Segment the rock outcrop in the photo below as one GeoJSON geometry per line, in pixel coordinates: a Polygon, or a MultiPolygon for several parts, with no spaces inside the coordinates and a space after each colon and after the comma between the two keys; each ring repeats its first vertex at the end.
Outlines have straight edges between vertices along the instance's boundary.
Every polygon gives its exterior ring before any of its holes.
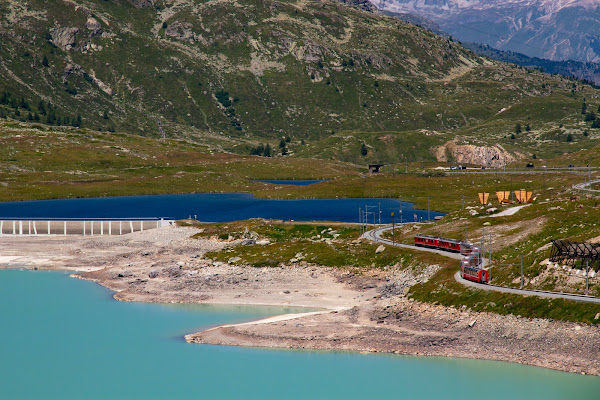
{"type": "Polygon", "coordinates": [[[91,37],[98,35],[102,33],[102,26],[98,20],[97,20],[93,17],[89,17],[86,22],[86,28],[91,31],[90,36],[91,37]]]}
{"type": "Polygon", "coordinates": [[[169,25],[165,30],[165,34],[170,37],[180,40],[185,41],[190,41],[195,40],[195,35],[192,30],[193,26],[191,23],[185,22],[181,22],[177,21],[169,25]]]}
{"type": "Polygon", "coordinates": [[[377,9],[370,1],[366,0],[338,0],[341,2],[348,5],[356,7],[368,12],[375,12],[377,9]]]}
{"type": "Polygon", "coordinates": [[[53,44],[65,50],[69,50],[76,45],[76,35],[79,31],[79,28],[75,27],[62,27],[58,26],[50,30],[51,35],[53,44]]]}
{"type": "Polygon", "coordinates": [[[129,0],[135,7],[140,8],[141,8],[153,5],[154,1],[152,0],[129,0]]]}
{"type": "Polygon", "coordinates": [[[501,145],[489,146],[459,145],[453,141],[449,141],[443,145],[431,149],[439,162],[447,162],[453,160],[459,164],[470,164],[479,165],[487,167],[502,167],[516,160],[516,157],[507,151],[501,145]]]}

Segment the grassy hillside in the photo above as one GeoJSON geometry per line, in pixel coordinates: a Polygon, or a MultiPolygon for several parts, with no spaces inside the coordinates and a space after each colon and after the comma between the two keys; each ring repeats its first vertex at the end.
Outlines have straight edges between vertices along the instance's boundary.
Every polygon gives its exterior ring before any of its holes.
{"type": "MultiPolygon", "coordinates": [[[[533,191],[541,198],[553,198],[567,190],[574,183],[584,181],[587,171],[552,171],[537,175],[528,174],[520,164],[521,172],[508,168],[507,172],[488,170],[481,174],[460,174],[440,171],[432,168],[444,163],[411,161],[412,153],[408,153],[409,161],[386,169],[384,174],[368,174],[365,166],[350,163],[301,157],[258,157],[216,152],[207,147],[185,140],[146,138],[132,134],[91,131],[85,128],[51,127],[11,122],[0,123],[0,193],[0,201],[54,198],[200,192],[251,192],[260,197],[285,198],[384,197],[398,198],[415,203],[419,208],[427,208],[428,197],[431,209],[448,212],[461,208],[463,194],[468,207],[478,204],[477,193],[482,191],[511,190],[526,188],[533,191]],[[325,179],[329,181],[309,186],[276,185],[255,181],[260,179],[325,179]]],[[[600,147],[575,153],[573,160],[600,165],[600,147]]],[[[549,165],[564,165],[571,160],[571,156],[547,160],[549,165]]],[[[592,177],[597,178],[597,170],[593,170],[592,177]]]]}
{"type": "MultiPolygon", "coordinates": [[[[554,153],[553,146],[563,148],[565,135],[554,134],[557,129],[571,129],[577,143],[585,128],[580,111],[584,96],[592,104],[598,93],[591,88],[561,78],[528,71],[477,56],[455,42],[394,18],[374,14],[333,1],[306,2],[293,0],[273,1],[244,0],[194,1],[83,0],[59,2],[10,0],[0,3],[0,116],[30,122],[81,126],[102,131],[124,131],[157,137],[184,138],[216,148],[246,154],[260,141],[276,148],[281,137],[291,138],[286,149],[299,156],[330,158],[355,162],[381,161],[426,160],[433,158],[430,148],[451,139],[483,145],[501,143],[510,149],[554,153]],[[516,123],[529,124],[540,139],[510,142],[510,135],[516,123]],[[367,157],[361,155],[360,149],[363,142],[370,149],[367,157]]],[[[597,136],[592,130],[584,142],[594,145],[597,136]]],[[[564,151],[581,150],[571,145],[564,151]]]]}
{"type": "Polygon", "coordinates": [[[358,169],[352,165],[307,159],[266,158],[254,156],[242,156],[214,152],[206,147],[182,140],[160,140],[122,133],[96,132],[80,128],[49,128],[12,123],[0,123],[0,201],[55,198],[202,192],[242,191],[265,195],[276,193],[276,188],[272,185],[254,181],[258,179],[332,179],[358,175],[358,169]]]}

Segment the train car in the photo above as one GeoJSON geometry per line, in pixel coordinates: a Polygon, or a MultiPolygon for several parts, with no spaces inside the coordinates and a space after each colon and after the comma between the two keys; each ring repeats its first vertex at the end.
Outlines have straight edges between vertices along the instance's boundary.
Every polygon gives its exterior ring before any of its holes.
{"type": "MultiPolygon", "coordinates": [[[[460,253],[461,251],[461,246],[464,242],[458,240],[442,238],[429,235],[416,235],[414,239],[414,245],[420,247],[425,247],[460,253]]],[[[466,248],[463,244],[462,248],[466,248]]]]}
{"type": "Polygon", "coordinates": [[[480,283],[487,283],[489,280],[489,271],[478,266],[472,266],[467,262],[461,262],[461,266],[460,273],[461,277],[465,279],[480,283]]]}
{"type": "Polygon", "coordinates": [[[481,283],[488,283],[489,279],[489,273],[488,269],[482,268],[480,263],[479,254],[479,250],[477,247],[473,247],[473,251],[471,254],[467,255],[461,260],[460,269],[460,274],[462,278],[481,283]]]}

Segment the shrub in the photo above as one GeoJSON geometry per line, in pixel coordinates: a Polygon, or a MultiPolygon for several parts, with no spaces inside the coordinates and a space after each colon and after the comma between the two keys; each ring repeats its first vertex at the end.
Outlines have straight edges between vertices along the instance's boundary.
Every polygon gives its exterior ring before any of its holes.
{"type": "Polygon", "coordinates": [[[363,143],[362,143],[360,151],[362,156],[366,156],[368,154],[368,150],[365,144],[363,143]]]}
{"type": "Polygon", "coordinates": [[[229,98],[229,94],[228,92],[223,90],[220,90],[215,93],[215,96],[220,103],[226,108],[230,106],[231,106],[231,102],[229,98]]]}
{"type": "Polygon", "coordinates": [[[594,112],[592,111],[591,111],[586,114],[584,119],[586,123],[587,122],[592,121],[596,119],[596,116],[594,112]]]}

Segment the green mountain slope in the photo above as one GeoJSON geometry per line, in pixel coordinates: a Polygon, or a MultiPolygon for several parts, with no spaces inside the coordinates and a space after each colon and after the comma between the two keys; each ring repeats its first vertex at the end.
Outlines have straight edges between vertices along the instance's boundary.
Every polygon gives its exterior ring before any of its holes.
{"type": "MultiPolygon", "coordinates": [[[[281,136],[290,137],[295,154],[313,153],[328,158],[338,158],[331,135],[360,136],[363,132],[396,135],[423,130],[438,132],[418,138],[425,153],[432,155],[428,148],[457,136],[484,143],[494,143],[512,129],[516,119],[497,114],[502,109],[518,110],[523,102],[544,105],[548,100],[556,106],[551,113],[543,114],[536,125],[549,124],[553,129],[571,117],[575,125],[582,118],[578,114],[583,96],[593,97],[592,89],[572,88],[571,82],[481,58],[448,39],[393,18],[377,15],[336,2],[233,0],[201,1],[156,0],[106,0],[22,1],[10,0],[0,3],[0,104],[0,116],[25,120],[76,125],[94,129],[126,131],[154,136],[185,137],[223,149],[247,154],[257,142],[270,142],[275,148],[281,136]],[[312,146],[312,151],[301,145],[301,140],[312,146]]],[[[407,149],[387,147],[385,160],[400,160],[407,149]]],[[[363,161],[359,152],[348,148],[347,161],[363,161]]],[[[403,146],[404,138],[392,138],[390,142],[403,146]]]]}

